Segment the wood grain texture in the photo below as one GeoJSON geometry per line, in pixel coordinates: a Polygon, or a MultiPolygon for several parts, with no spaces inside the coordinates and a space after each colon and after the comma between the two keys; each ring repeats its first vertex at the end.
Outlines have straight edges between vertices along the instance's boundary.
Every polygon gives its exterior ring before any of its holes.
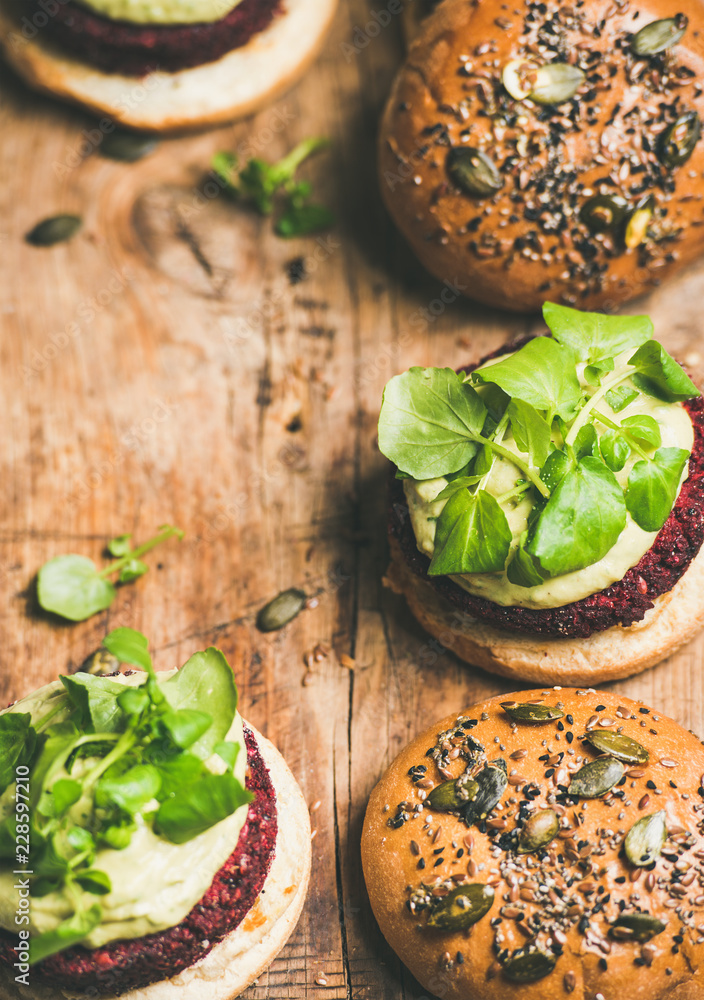
{"type": "MultiPolygon", "coordinates": [[[[423,275],[382,211],[375,175],[375,136],[378,116],[402,49],[397,15],[379,32],[365,27],[381,4],[344,0],[323,56],[296,90],[251,121],[192,137],[164,141],[152,156],[134,165],[117,164],[92,153],[82,133],[95,124],[73,110],[31,94],[6,71],[0,72],[0,245],[2,249],[0,367],[0,695],[6,702],[79,665],[110,627],[130,624],[151,636],[158,669],[174,666],[210,642],[220,646],[233,664],[241,690],[243,713],[281,749],[313,806],[314,864],[310,897],[299,927],[283,954],[247,993],[249,1000],[419,999],[424,992],[399,965],[376,930],[363,887],[358,844],[366,798],[385,766],[412,736],[449,712],[508,687],[504,681],[467,668],[424,636],[398,598],[384,589],[386,464],[375,447],[375,427],[383,384],[411,364],[458,364],[474,360],[512,335],[539,328],[537,319],[502,315],[460,300],[441,304],[442,285],[423,275]],[[335,207],[340,224],[320,239],[285,241],[274,236],[270,223],[214,195],[204,182],[211,152],[244,144],[271,160],[311,133],[331,136],[333,147],[305,169],[322,201],[335,207]],[[120,593],[111,611],[75,627],[38,614],[32,585],[37,568],[50,557],[71,550],[99,558],[107,538],[131,530],[139,541],[167,520],[187,530],[186,541],[169,543],[150,558],[150,574],[120,593]],[[253,626],[257,609],[278,591],[302,586],[317,602],[282,632],[263,637],[253,626]],[[84,230],[69,243],[45,251],[27,246],[22,237],[39,219],[63,210],[84,215],[84,230]],[[313,665],[305,685],[304,656],[320,642],[331,652],[313,665]],[[286,262],[306,256],[307,277],[291,285],[286,262]]],[[[689,728],[704,731],[702,639],[652,671],[613,687],[657,706],[689,728]]],[[[652,312],[662,341],[702,376],[701,306],[704,268],[698,267],[635,306],[652,312]]]]}

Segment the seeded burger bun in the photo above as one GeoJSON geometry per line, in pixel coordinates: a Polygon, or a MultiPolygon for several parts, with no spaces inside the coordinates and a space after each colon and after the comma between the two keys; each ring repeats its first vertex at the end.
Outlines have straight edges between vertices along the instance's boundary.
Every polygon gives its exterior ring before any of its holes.
{"type": "Polygon", "coordinates": [[[704,804],[700,776],[704,767],[704,749],[698,738],[658,712],[616,694],[569,688],[541,689],[495,698],[443,719],[414,740],[394,761],[370,796],[362,838],[364,874],[374,914],[387,941],[427,991],[444,1000],[557,1000],[571,995],[582,1000],[664,1000],[695,1000],[704,996],[704,804]]]}
{"type": "Polygon", "coordinates": [[[600,683],[640,672],[673,653],[704,627],[704,402],[683,369],[670,358],[665,364],[680,384],[657,389],[636,371],[645,356],[665,358],[664,348],[651,339],[648,317],[605,317],[547,303],[545,313],[552,336],[507,345],[481,363],[461,370],[412,368],[386,385],[379,424],[379,448],[398,468],[390,486],[389,521],[390,563],[384,582],[405,598],[413,615],[435,639],[420,654],[432,658],[446,648],[473,665],[519,680],[541,683],[600,683]],[[559,381],[572,367],[576,408],[562,425],[536,416],[555,409],[544,389],[555,375],[559,381]],[[615,366],[588,385],[591,358],[598,354],[615,366]],[[485,444],[478,452],[467,451],[468,439],[485,444]],[[670,462],[670,487],[659,475],[670,462]],[[534,434],[544,434],[542,452],[535,448],[534,434]],[[590,331],[602,330],[604,337],[590,344],[590,331]]]}
{"type": "Polygon", "coordinates": [[[536,310],[547,299],[586,308],[609,308],[645,292],[700,254],[704,241],[698,192],[704,165],[701,120],[704,110],[704,15],[700,4],[682,5],[676,0],[637,0],[628,4],[599,0],[579,5],[549,5],[523,0],[506,7],[466,0],[445,0],[424,20],[421,0],[406,4],[411,35],[419,30],[393,86],[380,129],[380,185],[389,212],[424,266],[440,280],[452,280],[466,296],[493,306],[520,311],[536,310]]]}
{"type": "MultiPolygon", "coordinates": [[[[336,10],[336,0],[245,0],[216,4],[214,9],[227,15],[216,20],[193,23],[193,5],[181,0],[172,6],[185,12],[177,23],[148,22],[140,0],[124,0],[114,5],[102,1],[84,5],[76,0],[58,0],[50,17],[32,0],[0,0],[0,42],[7,60],[34,89],[71,101],[127,127],[160,132],[209,126],[250,115],[276,99],[295,83],[316,57],[336,10]],[[129,21],[132,12],[140,7],[139,20],[129,21]],[[121,12],[116,20],[105,13],[115,9],[121,12]]],[[[169,8],[168,3],[153,8],[169,8]]]]}
{"type": "MultiPolygon", "coordinates": [[[[162,932],[131,939],[113,941],[94,950],[79,947],[51,956],[28,970],[29,987],[16,982],[17,969],[8,963],[18,960],[11,949],[17,938],[0,931],[0,1000],[82,1000],[87,996],[126,1000],[229,1000],[240,995],[276,958],[296,926],[305,901],[311,869],[311,835],[308,808],[296,780],[276,747],[245,721],[243,729],[247,755],[246,787],[253,795],[246,821],[231,855],[203,897],[182,922],[162,932]],[[235,927],[221,939],[219,929],[228,922],[235,927]],[[170,977],[164,971],[175,967],[183,970],[170,977]],[[186,966],[184,952],[195,960],[186,966]]],[[[129,672],[116,678],[129,685],[143,684],[144,674],[129,672]]],[[[173,671],[156,674],[161,682],[173,676],[173,671]]]]}

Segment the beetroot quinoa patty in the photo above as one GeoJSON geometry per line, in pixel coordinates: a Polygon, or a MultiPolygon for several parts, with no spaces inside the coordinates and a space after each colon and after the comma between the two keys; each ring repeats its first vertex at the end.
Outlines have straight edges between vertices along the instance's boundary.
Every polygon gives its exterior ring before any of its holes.
{"type": "MultiPolygon", "coordinates": [[[[281,0],[243,0],[223,18],[215,22],[178,25],[145,25],[106,18],[72,0],[58,0],[56,13],[49,20],[45,30],[54,42],[81,61],[89,63],[104,72],[139,77],[155,70],[174,72],[215,61],[229,52],[246,44],[253,36],[266,28],[280,9],[281,0]]],[[[30,0],[33,9],[40,10],[38,0],[30,0]]]]}
{"type": "MultiPolygon", "coordinates": [[[[704,399],[698,397],[683,403],[693,423],[694,439],[688,475],[670,514],[651,547],[620,581],[603,590],[583,599],[557,608],[531,609],[515,606],[504,606],[470,594],[447,576],[431,577],[426,573],[431,560],[418,550],[401,480],[393,479],[389,509],[389,533],[400,543],[405,559],[413,571],[433,586],[437,593],[461,613],[490,623],[498,628],[516,632],[561,637],[586,638],[592,634],[617,626],[627,627],[644,618],[646,612],[654,607],[653,599],[673,589],[699,551],[704,540],[704,399]]],[[[505,352],[507,348],[503,347],[489,358],[505,352]]],[[[517,349],[523,342],[519,342],[510,349],[517,349]]]]}
{"type": "MultiPolygon", "coordinates": [[[[92,994],[120,993],[174,976],[207,955],[213,946],[238,926],[252,907],[267,877],[273,858],[278,827],[275,790],[253,734],[245,724],[244,731],[249,771],[245,786],[256,796],[249,806],[248,816],[234,851],[216,875],[210,887],[202,898],[179,924],[160,932],[133,939],[115,941],[94,950],[76,946],[45,959],[33,967],[32,973],[40,983],[92,994]]],[[[0,959],[11,968],[17,959],[9,935],[2,930],[0,941],[0,959]]]]}

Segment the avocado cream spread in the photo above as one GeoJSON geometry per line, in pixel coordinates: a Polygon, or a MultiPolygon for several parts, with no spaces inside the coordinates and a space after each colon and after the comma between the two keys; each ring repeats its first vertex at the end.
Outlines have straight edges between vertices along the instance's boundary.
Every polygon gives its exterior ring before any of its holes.
{"type": "Polygon", "coordinates": [[[188,24],[215,22],[225,18],[242,0],[183,0],[81,0],[84,6],[107,18],[141,24],[161,24],[165,25],[188,24]]]}
{"type": "MultiPolygon", "coordinates": [[[[8,716],[18,716],[37,733],[28,778],[31,801],[33,883],[30,887],[29,939],[43,942],[37,958],[75,943],[94,949],[117,939],[131,939],[166,929],[179,923],[206,892],[214,877],[235,848],[247,816],[249,798],[244,790],[247,761],[242,720],[236,709],[236,691],[229,667],[219,650],[210,650],[197,654],[179,671],[154,675],[154,708],[128,705],[130,722],[115,724],[122,687],[146,691],[144,671],[106,678],[78,675],[46,685],[0,714],[1,729],[8,729],[8,716]],[[163,792],[174,758],[179,768],[173,787],[186,786],[193,769],[201,769],[195,784],[203,788],[211,776],[232,775],[225,780],[240,790],[228,807],[235,810],[221,818],[216,812],[207,828],[184,829],[191,801],[202,807],[197,797],[186,802],[185,817],[164,814],[164,830],[156,831],[165,799],[175,794],[163,792]],[[137,731],[137,711],[142,724],[158,734],[158,744],[146,741],[131,750],[133,756],[121,769],[106,770],[97,785],[89,779],[107,758],[102,756],[137,731]],[[132,834],[114,848],[106,845],[100,824],[115,802],[124,804],[132,834]],[[55,739],[57,747],[72,729],[85,744],[68,757],[42,758],[55,739]],[[76,877],[54,877],[47,859],[48,842],[55,846],[61,865],[75,866],[76,877]],[[85,936],[70,935],[75,913],[100,914],[97,925],[86,924],[85,936]],[[219,742],[209,745],[206,733],[193,741],[209,722],[204,710],[211,709],[219,742]],[[113,742],[92,749],[90,733],[114,730],[113,742]],[[79,869],[85,839],[92,830],[93,844],[88,843],[89,870],[79,869]],[[92,723],[80,715],[83,697],[88,697],[92,723]],[[158,772],[153,794],[143,790],[143,782],[158,772]],[[165,725],[186,750],[164,740],[165,725]],[[218,716],[218,705],[229,698],[225,715],[218,716]],[[64,940],[58,946],[51,938],[57,930],[64,940]],[[65,802],[80,795],[67,811],[65,802]],[[173,687],[175,675],[182,675],[179,686],[173,687]],[[42,824],[41,837],[34,832],[42,824]]],[[[17,892],[13,861],[2,861],[0,869],[0,926],[16,934],[17,892]]],[[[16,811],[15,780],[0,795],[0,824],[12,821],[16,811]]]]}

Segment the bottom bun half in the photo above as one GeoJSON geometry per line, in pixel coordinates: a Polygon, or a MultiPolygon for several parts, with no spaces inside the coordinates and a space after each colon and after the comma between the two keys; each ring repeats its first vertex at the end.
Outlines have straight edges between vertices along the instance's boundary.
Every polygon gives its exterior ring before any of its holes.
{"type": "Polygon", "coordinates": [[[0,44],[9,63],[35,89],[70,101],[131,128],[155,131],[167,131],[210,126],[252,114],[277,98],[296,82],[317,55],[335,12],[338,0],[286,0],[285,12],[243,46],[210,63],[177,72],[153,72],[142,78],[105,73],[64,53],[43,36],[41,28],[31,40],[22,33],[22,0],[0,0],[0,44]]]}
{"type": "Polygon", "coordinates": [[[515,680],[542,683],[596,684],[630,676],[654,666],[693,638],[704,626],[704,548],[700,551],[674,588],[656,599],[654,608],[647,612],[643,620],[629,627],[614,627],[586,638],[556,638],[501,630],[459,611],[440,596],[429,581],[417,575],[407,564],[399,543],[391,537],[391,561],[385,580],[392,590],[404,596],[413,615],[423,627],[445,647],[470,664],[515,680]]]}
{"type": "MultiPolygon", "coordinates": [[[[279,820],[274,859],[263,887],[255,902],[238,927],[212,948],[206,957],[174,977],[119,994],[121,1000],[232,1000],[248,987],[274,960],[295,928],[305,901],[311,868],[311,835],[308,809],[299,786],[278,750],[248,723],[255,737],[275,790],[279,820]]],[[[85,1000],[86,995],[35,983],[28,988],[17,985],[5,970],[0,970],[0,1000],[85,1000]]],[[[116,1000],[108,995],[104,1000],[116,1000]]]]}

